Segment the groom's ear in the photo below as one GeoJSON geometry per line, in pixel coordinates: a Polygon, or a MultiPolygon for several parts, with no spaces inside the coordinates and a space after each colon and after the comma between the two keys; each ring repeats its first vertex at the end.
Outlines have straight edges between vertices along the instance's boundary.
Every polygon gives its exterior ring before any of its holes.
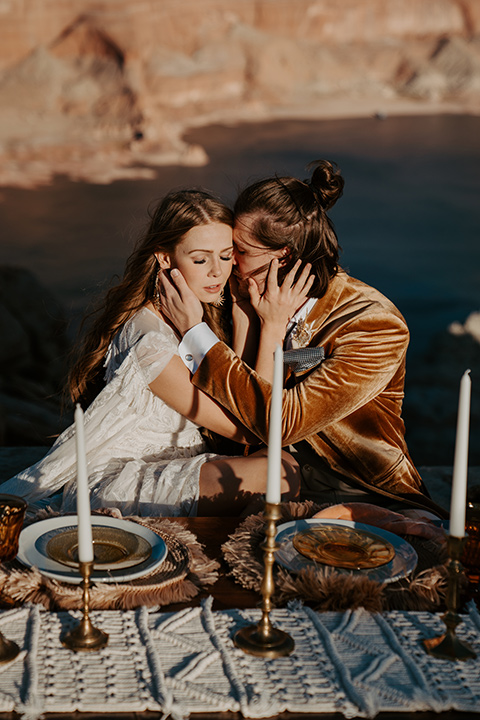
{"type": "Polygon", "coordinates": [[[171,267],[171,262],[170,255],[167,253],[160,251],[155,253],[155,256],[158,262],[161,269],[163,270],[170,269],[171,267]]]}

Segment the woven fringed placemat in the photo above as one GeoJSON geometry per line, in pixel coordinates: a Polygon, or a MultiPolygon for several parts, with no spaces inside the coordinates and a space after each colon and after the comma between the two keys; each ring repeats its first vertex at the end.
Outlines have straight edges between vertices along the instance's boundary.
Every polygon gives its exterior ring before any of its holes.
{"type": "MultiPolygon", "coordinates": [[[[365,576],[341,573],[330,567],[307,568],[295,574],[277,564],[275,568],[275,590],[274,601],[277,606],[285,605],[290,599],[299,598],[319,611],[344,611],[361,607],[371,612],[380,612],[386,610],[415,610],[438,611],[443,603],[447,588],[446,550],[434,541],[410,535],[403,536],[415,549],[419,557],[417,567],[411,575],[401,580],[383,585],[365,576]]],[[[259,592],[264,570],[262,549],[260,545],[264,538],[264,524],[263,513],[248,516],[222,547],[224,557],[230,568],[230,573],[243,587],[259,592]]],[[[290,502],[282,504],[282,522],[311,517],[326,506],[307,501],[303,503],[290,502]]]]}
{"type": "MultiPolygon", "coordinates": [[[[135,521],[153,530],[165,541],[168,549],[167,557],[159,567],[150,574],[128,582],[118,583],[107,583],[95,582],[90,589],[90,608],[98,610],[117,609],[132,609],[142,606],[159,607],[178,602],[187,602],[197,595],[205,586],[212,585],[218,578],[219,563],[207,557],[195,535],[176,522],[167,519],[129,517],[124,519],[135,521]]],[[[79,585],[69,584],[45,577],[35,568],[27,568],[15,561],[11,563],[0,564],[0,598],[5,604],[31,602],[40,604],[49,610],[69,610],[82,608],[82,591],[79,585]]]]}

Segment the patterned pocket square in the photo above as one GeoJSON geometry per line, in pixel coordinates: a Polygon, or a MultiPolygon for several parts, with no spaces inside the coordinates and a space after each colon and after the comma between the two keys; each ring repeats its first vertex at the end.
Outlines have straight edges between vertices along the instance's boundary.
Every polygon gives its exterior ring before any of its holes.
{"type": "Polygon", "coordinates": [[[284,364],[289,365],[291,369],[294,373],[302,373],[315,367],[323,361],[325,357],[325,352],[323,347],[304,347],[285,351],[283,356],[284,364]]]}

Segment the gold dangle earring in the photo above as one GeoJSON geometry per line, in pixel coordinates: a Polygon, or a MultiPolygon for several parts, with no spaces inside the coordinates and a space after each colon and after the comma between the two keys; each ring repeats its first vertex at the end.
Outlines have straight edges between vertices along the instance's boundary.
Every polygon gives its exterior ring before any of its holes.
{"type": "Polygon", "coordinates": [[[222,307],[224,303],[225,299],[225,295],[224,290],[223,288],[217,300],[212,303],[214,307],[222,307]]]}

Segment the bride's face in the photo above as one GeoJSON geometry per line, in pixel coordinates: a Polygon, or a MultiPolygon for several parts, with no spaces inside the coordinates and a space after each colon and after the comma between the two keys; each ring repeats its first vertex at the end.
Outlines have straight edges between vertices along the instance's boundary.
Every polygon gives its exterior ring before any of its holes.
{"type": "Polygon", "coordinates": [[[188,285],[201,302],[212,303],[218,300],[232,270],[233,254],[232,228],[228,225],[220,223],[212,223],[191,228],[183,237],[172,254],[156,253],[161,269],[178,268],[184,277],[188,285]]]}

